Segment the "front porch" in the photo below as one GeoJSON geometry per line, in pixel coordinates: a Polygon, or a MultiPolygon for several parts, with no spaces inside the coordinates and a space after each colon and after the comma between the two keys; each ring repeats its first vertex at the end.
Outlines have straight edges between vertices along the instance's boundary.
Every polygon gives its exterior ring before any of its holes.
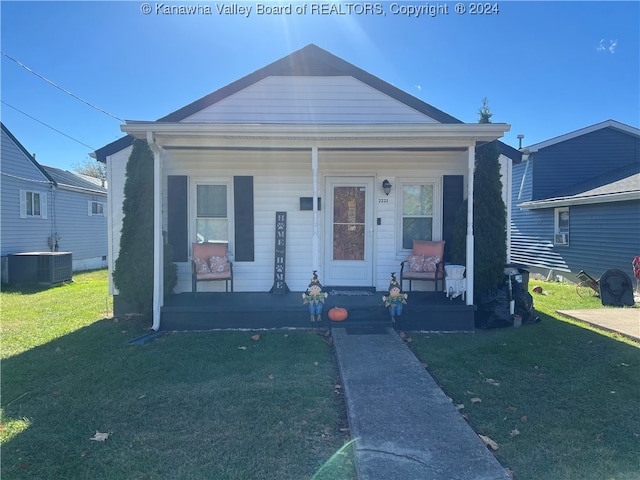
{"type": "MultiPolygon", "coordinates": [[[[324,287],[330,293],[325,303],[321,322],[311,323],[306,305],[302,301],[302,292],[290,292],[281,296],[267,292],[201,293],[181,293],[166,297],[161,312],[161,330],[170,331],[232,329],[311,329],[329,329],[332,323],[327,316],[328,310],[334,306],[345,307],[349,313],[348,320],[339,323],[348,330],[375,331],[381,326],[391,326],[391,320],[381,298],[384,293],[371,290],[341,290],[324,287]]],[[[449,300],[443,292],[410,292],[408,302],[401,317],[397,320],[395,329],[407,331],[474,331],[475,306],[466,304],[460,298],[449,300]]]]}

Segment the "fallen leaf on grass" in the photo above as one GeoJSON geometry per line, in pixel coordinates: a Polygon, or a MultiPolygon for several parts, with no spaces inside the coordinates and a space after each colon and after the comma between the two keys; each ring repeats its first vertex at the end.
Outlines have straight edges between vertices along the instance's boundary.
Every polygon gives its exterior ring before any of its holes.
{"type": "Polygon", "coordinates": [[[245,346],[239,346],[238,349],[241,350],[245,350],[248,348],[245,346]]]}
{"type": "Polygon", "coordinates": [[[257,334],[252,336],[251,335],[251,339],[255,341],[259,341],[261,337],[261,335],[257,334]]]}
{"type": "Polygon", "coordinates": [[[319,362],[315,361],[314,364],[314,366],[319,366],[319,362]]]}
{"type": "Polygon", "coordinates": [[[479,403],[481,403],[482,400],[478,397],[473,397],[475,398],[471,398],[470,400],[472,404],[479,403]]]}
{"type": "Polygon", "coordinates": [[[495,451],[497,451],[499,448],[498,444],[488,436],[482,435],[479,434],[479,436],[486,446],[495,451]]]}
{"type": "Polygon", "coordinates": [[[100,432],[96,430],[96,432],[94,436],[89,439],[91,440],[101,442],[105,441],[110,437],[111,433],[109,432],[100,432]]]}
{"type": "Polygon", "coordinates": [[[464,404],[456,404],[455,406],[457,410],[461,410],[465,408],[464,404]]]}
{"type": "Polygon", "coordinates": [[[520,431],[518,429],[514,429],[509,432],[510,436],[516,436],[520,434],[520,431]]]}
{"type": "Polygon", "coordinates": [[[625,363],[621,363],[616,366],[625,367],[629,367],[630,365],[625,363]]]}
{"type": "Polygon", "coordinates": [[[485,382],[495,386],[499,386],[501,384],[495,380],[490,378],[487,378],[486,377],[485,382]]]}

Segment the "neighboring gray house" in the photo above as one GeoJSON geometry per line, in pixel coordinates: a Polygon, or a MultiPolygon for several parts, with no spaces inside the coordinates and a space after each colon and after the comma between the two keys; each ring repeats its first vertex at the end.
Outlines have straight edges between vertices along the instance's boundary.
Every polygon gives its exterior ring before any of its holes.
{"type": "Polygon", "coordinates": [[[582,270],[597,278],[609,269],[620,269],[633,278],[631,264],[634,256],[640,255],[640,129],[610,120],[524,148],[522,163],[514,165],[512,186],[511,261],[528,265],[532,271],[548,275],[550,271],[574,282],[576,273],[582,270]]]}
{"type": "Polygon", "coordinates": [[[107,267],[107,215],[106,206],[107,190],[97,179],[39,164],[2,123],[1,123],[0,174],[1,207],[0,214],[0,254],[2,258],[2,282],[8,281],[7,254],[30,252],[65,251],[72,252],[73,271],[107,267]]]}

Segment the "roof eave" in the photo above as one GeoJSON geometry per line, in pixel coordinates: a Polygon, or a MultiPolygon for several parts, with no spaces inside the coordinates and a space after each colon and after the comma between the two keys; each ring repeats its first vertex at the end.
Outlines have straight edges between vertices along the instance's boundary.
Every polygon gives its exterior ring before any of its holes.
{"type": "Polygon", "coordinates": [[[536,209],[551,208],[568,206],[615,202],[635,200],[640,200],[640,191],[631,191],[629,192],[624,192],[587,196],[565,197],[561,197],[542,200],[525,202],[517,205],[520,208],[531,210],[536,209]]]}
{"type": "Polygon", "coordinates": [[[351,138],[356,137],[364,139],[371,138],[391,138],[395,139],[410,138],[418,139],[439,138],[464,139],[471,141],[492,141],[501,137],[510,129],[510,125],[501,123],[479,124],[359,124],[355,125],[335,124],[235,124],[189,123],[184,122],[168,123],[129,121],[120,128],[126,133],[137,138],[146,139],[150,133],[156,138],[165,137],[207,137],[213,140],[217,138],[255,138],[267,136],[277,138],[351,138]]]}

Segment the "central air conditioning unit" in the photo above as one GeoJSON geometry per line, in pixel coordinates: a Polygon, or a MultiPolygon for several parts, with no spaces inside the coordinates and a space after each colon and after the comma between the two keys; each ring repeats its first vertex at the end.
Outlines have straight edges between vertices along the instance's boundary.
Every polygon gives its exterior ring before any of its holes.
{"type": "Polygon", "coordinates": [[[39,284],[51,286],[72,281],[72,252],[27,252],[8,255],[8,279],[10,284],[39,284]]]}
{"type": "Polygon", "coordinates": [[[568,233],[558,233],[560,234],[555,234],[555,242],[553,242],[557,245],[568,245],[569,242],[568,233]]]}

